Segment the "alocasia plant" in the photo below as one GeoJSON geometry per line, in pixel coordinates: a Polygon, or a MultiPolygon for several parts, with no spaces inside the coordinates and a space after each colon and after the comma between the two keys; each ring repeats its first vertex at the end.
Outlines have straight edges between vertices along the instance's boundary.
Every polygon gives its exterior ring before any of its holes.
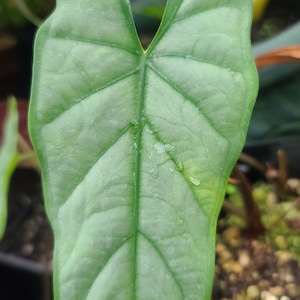
{"type": "Polygon", "coordinates": [[[54,273],[55,299],[110,299],[132,300],[137,299],[210,299],[214,266],[215,226],[230,172],[242,148],[257,88],[257,78],[249,38],[251,18],[251,0],[172,0],[167,2],[160,28],[148,49],[143,50],[137,35],[128,0],[59,0],[55,11],[40,29],[36,39],[30,118],[31,136],[42,165],[42,173],[46,208],[55,234],[54,273]]]}

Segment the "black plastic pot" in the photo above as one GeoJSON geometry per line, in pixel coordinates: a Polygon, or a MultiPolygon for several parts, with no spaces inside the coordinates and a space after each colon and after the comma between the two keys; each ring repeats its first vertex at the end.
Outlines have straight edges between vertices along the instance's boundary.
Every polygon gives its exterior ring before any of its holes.
{"type": "Polygon", "coordinates": [[[45,265],[20,258],[8,254],[0,253],[0,278],[1,286],[0,291],[2,300],[18,300],[22,299],[27,300],[48,300],[52,299],[52,295],[51,270],[45,265]]]}
{"type": "Polygon", "coordinates": [[[50,267],[51,263],[51,255],[53,244],[52,233],[44,211],[40,182],[40,176],[34,170],[18,168],[12,176],[10,187],[8,202],[8,221],[6,230],[3,238],[0,243],[0,300],[48,300],[52,299],[52,271],[50,267]]]}

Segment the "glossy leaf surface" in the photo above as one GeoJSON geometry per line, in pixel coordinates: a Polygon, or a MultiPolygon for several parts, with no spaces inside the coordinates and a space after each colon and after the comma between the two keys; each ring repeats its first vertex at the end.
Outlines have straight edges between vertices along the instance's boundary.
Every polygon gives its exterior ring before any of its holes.
{"type": "Polygon", "coordinates": [[[56,243],[54,264],[55,272],[54,282],[56,299],[123,299],[210,299],[214,263],[214,241],[216,220],[223,198],[227,179],[244,142],[247,127],[257,88],[257,81],[249,39],[249,29],[251,17],[251,1],[172,0],[168,2],[160,28],[150,47],[145,52],[141,47],[135,29],[128,0],[60,0],[54,13],[40,29],[36,40],[30,123],[31,136],[41,162],[47,210],[54,229],[56,243]]]}

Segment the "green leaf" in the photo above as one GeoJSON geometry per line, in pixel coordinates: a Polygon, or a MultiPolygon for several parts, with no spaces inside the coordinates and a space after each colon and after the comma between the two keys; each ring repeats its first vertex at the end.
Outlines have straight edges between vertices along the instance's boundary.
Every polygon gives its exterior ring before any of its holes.
{"type": "Polygon", "coordinates": [[[160,28],[150,47],[145,52],[140,44],[127,0],[92,0],[86,1],[62,0],[57,2],[57,9],[37,33],[30,117],[31,136],[42,165],[42,173],[47,210],[55,235],[54,282],[56,299],[129,299],[210,299],[214,266],[214,250],[216,221],[226,188],[229,174],[242,148],[257,88],[257,77],[252,57],[249,35],[251,19],[251,1],[225,0],[221,1],[177,0],[168,1],[160,28]]]}
{"type": "Polygon", "coordinates": [[[270,140],[282,137],[293,136],[299,136],[300,130],[300,122],[299,118],[300,112],[299,102],[300,96],[300,73],[299,71],[280,81],[266,87],[260,89],[256,104],[254,108],[250,124],[247,140],[249,143],[257,141],[257,142],[270,140]]]}
{"type": "Polygon", "coordinates": [[[10,98],[8,104],[7,115],[4,123],[3,130],[3,138],[2,145],[0,145],[0,239],[2,239],[6,227],[7,217],[7,199],[9,184],[11,176],[17,165],[18,161],[17,147],[18,127],[18,119],[17,104],[15,98],[10,98]]]}
{"type": "Polygon", "coordinates": [[[132,11],[134,15],[136,13],[145,16],[156,18],[160,20],[162,18],[165,6],[166,0],[139,0],[137,1],[133,1],[132,4],[132,11]]]}

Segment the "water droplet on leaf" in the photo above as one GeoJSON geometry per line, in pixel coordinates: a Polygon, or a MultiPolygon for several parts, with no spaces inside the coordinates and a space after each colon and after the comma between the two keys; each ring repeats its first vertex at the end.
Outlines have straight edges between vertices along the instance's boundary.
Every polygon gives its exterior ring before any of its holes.
{"type": "Polygon", "coordinates": [[[153,131],[147,128],[146,127],[146,132],[150,134],[153,134],[153,131]]]}
{"type": "Polygon", "coordinates": [[[154,147],[156,150],[158,154],[162,154],[163,153],[172,151],[174,147],[173,146],[169,144],[165,144],[161,143],[157,142],[159,143],[155,143],[154,147]]]}
{"type": "Polygon", "coordinates": [[[194,177],[190,176],[189,179],[192,184],[196,186],[199,186],[200,184],[200,183],[199,179],[198,179],[194,177]]]}

